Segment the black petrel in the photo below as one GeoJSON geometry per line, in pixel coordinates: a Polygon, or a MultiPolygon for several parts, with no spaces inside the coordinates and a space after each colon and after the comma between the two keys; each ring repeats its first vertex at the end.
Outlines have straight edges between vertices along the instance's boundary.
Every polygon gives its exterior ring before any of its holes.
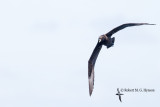
{"type": "Polygon", "coordinates": [[[112,47],[114,44],[115,38],[113,37],[112,39],[111,37],[113,34],[127,27],[135,26],[146,25],[153,25],[155,24],[141,23],[126,23],[128,24],[123,24],[115,28],[109,32],[105,34],[100,36],[98,40],[98,42],[94,50],[93,51],[91,56],[88,62],[88,71],[89,87],[89,93],[91,97],[91,95],[93,90],[94,82],[94,68],[96,60],[100,51],[102,47],[102,45],[104,45],[108,48],[112,47]]]}

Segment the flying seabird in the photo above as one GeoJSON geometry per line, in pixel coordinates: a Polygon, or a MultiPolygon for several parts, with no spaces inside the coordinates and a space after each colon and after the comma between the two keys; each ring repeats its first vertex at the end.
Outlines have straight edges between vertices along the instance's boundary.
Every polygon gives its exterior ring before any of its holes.
{"type": "Polygon", "coordinates": [[[117,88],[118,93],[115,95],[118,95],[119,97],[120,102],[122,102],[121,97],[121,95],[125,95],[123,94],[121,94],[119,90],[119,88],[117,88]]]}
{"type": "Polygon", "coordinates": [[[126,23],[128,24],[124,24],[119,26],[115,28],[109,32],[105,34],[100,36],[98,40],[98,42],[94,50],[93,51],[91,56],[88,62],[88,72],[89,88],[89,93],[91,97],[91,95],[93,90],[94,82],[94,68],[96,60],[100,51],[102,47],[102,45],[104,45],[108,48],[112,47],[114,44],[115,38],[113,37],[112,39],[111,37],[113,34],[127,27],[135,26],[144,25],[154,25],[156,24],[141,23],[126,23]]]}

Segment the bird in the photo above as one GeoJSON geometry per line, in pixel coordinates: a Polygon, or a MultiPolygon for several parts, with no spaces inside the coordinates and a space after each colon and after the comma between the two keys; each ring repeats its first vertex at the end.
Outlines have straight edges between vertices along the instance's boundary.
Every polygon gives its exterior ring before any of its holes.
{"type": "Polygon", "coordinates": [[[102,47],[102,45],[106,46],[107,48],[107,49],[113,46],[115,41],[115,37],[111,37],[112,35],[121,30],[127,27],[135,26],[146,25],[154,25],[156,24],[142,23],[125,23],[127,24],[123,24],[113,29],[107,33],[100,36],[99,36],[97,44],[94,49],[88,61],[88,73],[89,89],[89,95],[91,96],[94,86],[94,69],[97,58],[102,47]]]}
{"type": "Polygon", "coordinates": [[[121,93],[120,92],[118,87],[117,89],[118,93],[116,95],[120,96],[119,97],[120,102],[122,102],[121,97],[121,95],[125,95],[121,93]]]}

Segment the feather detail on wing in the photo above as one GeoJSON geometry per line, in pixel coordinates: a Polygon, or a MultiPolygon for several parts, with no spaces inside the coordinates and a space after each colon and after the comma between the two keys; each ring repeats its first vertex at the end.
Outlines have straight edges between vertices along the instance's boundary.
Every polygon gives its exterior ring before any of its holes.
{"type": "Polygon", "coordinates": [[[96,60],[100,51],[102,47],[102,46],[103,45],[98,42],[94,50],[93,51],[93,52],[88,62],[88,73],[89,87],[89,93],[91,97],[91,95],[93,90],[94,84],[94,68],[96,60]]]}
{"type": "Polygon", "coordinates": [[[127,27],[135,26],[144,25],[155,25],[155,24],[141,23],[127,23],[122,25],[121,25],[115,28],[106,34],[109,38],[110,37],[115,33],[127,27]]]}

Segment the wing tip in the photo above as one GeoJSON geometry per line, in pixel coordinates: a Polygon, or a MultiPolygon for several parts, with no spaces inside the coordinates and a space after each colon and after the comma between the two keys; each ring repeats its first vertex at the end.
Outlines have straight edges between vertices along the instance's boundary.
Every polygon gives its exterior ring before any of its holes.
{"type": "Polygon", "coordinates": [[[144,23],[127,23],[125,24],[129,24],[142,25],[156,25],[156,24],[144,23]]]}
{"type": "Polygon", "coordinates": [[[146,25],[157,25],[155,24],[145,23],[141,23],[141,24],[146,25]]]}
{"type": "Polygon", "coordinates": [[[90,79],[92,78],[89,78],[89,95],[91,96],[93,91],[93,87],[94,89],[93,84],[94,86],[93,81],[95,81],[90,79]]]}
{"type": "Polygon", "coordinates": [[[89,91],[89,94],[91,98],[92,92],[93,91],[89,91]]]}
{"type": "Polygon", "coordinates": [[[94,85],[94,71],[92,71],[92,72],[89,78],[88,77],[89,85],[89,95],[91,96],[93,91],[94,85]]]}

